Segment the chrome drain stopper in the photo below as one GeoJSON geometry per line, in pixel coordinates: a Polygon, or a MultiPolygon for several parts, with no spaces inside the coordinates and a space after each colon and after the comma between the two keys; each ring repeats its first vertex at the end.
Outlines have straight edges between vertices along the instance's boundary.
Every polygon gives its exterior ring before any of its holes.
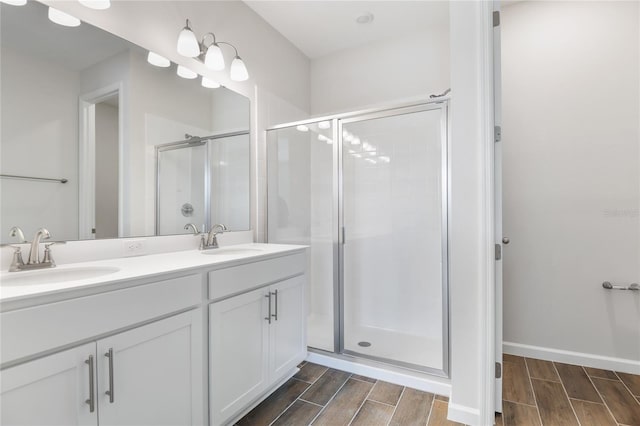
{"type": "Polygon", "coordinates": [[[360,341],[362,342],[358,342],[358,345],[362,347],[370,347],[371,345],[371,343],[366,341],[360,341]]]}

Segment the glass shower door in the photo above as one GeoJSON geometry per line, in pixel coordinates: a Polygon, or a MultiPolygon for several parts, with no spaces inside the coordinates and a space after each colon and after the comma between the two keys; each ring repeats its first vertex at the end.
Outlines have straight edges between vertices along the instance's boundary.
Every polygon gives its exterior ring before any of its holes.
{"type": "Polygon", "coordinates": [[[342,137],[341,162],[343,243],[341,253],[343,311],[341,345],[344,353],[375,359],[446,376],[448,367],[446,305],[447,253],[446,240],[446,163],[446,104],[436,104],[368,115],[342,121],[339,130],[342,137]]]}

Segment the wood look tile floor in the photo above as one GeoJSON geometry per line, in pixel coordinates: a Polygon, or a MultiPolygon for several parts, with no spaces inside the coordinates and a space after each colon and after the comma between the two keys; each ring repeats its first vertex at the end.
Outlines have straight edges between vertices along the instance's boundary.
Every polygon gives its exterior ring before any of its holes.
{"type": "MultiPolygon", "coordinates": [[[[263,426],[276,425],[305,426],[310,425],[353,426],[439,426],[460,425],[446,419],[448,398],[325,367],[304,361],[299,372],[238,422],[236,426],[263,426]]],[[[640,426],[640,376],[514,356],[504,355],[503,414],[496,416],[496,424],[502,426],[559,426],[570,425],[593,426],[640,426]]]]}

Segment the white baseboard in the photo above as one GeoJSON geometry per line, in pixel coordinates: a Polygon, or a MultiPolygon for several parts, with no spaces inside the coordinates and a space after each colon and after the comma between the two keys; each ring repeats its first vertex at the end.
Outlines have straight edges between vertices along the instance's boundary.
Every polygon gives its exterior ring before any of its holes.
{"type": "Polygon", "coordinates": [[[480,418],[480,414],[479,410],[465,406],[460,405],[449,402],[448,407],[448,411],[447,420],[453,421],[467,425],[479,425],[482,423],[480,418]]]}
{"type": "Polygon", "coordinates": [[[559,362],[627,373],[632,374],[640,374],[640,361],[628,359],[603,356],[599,355],[569,351],[510,342],[503,342],[503,349],[504,353],[538,359],[559,362]]]}
{"type": "Polygon", "coordinates": [[[357,362],[333,356],[310,351],[307,358],[308,361],[331,368],[333,368],[368,377],[432,393],[449,397],[451,392],[450,380],[445,378],[431,377],[425,374],[418,373],[412,374],[412,372],[395,370],[391,367],[382,368],[378,366],[365,364],[365,361],[357,362]]]}

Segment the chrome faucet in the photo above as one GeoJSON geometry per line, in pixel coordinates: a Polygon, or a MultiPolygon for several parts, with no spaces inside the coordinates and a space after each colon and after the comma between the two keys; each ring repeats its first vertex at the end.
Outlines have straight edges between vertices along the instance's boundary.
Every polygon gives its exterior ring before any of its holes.
{"type": "Polygon", "coordinates": [[[32,265],[41,264],[39,257],[39,245],[42,239],[50,239],[50,234],[48,230],[44,228],[40,228],[36,233],[31,244],[27,265],[32,265]]]}
{"type": "MultiPolygon", "coordinates": [[[[51,238],[48,230],[44,228],[40,228],[36,233],[30,247],[29,256],[26,264],[23,260],[20,247],[16,246],[12,246],[15,250],[9,272],[13,272],[25,270],[47,268],[55,267],[56,266],[51,253],[51,246],[54,244],[64,244],[64,242],[53,242],[45,244],[44,257],[42,261],[40,261],[39,252],[39,246],[41,241],[51,238]]],[[[15,227],[10,229],[10,236],[19,238],[21,242],[25,242],[23,234],[20,228],[15,227]]]]}
{"type": "Polygon", "coordinates": [[[218,248],[217,235],[222,233],[228,230],[226,226],[222,224],[217,224],[212,226],[211,230],[207,234],[206,242],[203,235],[201,242],[200,248],[201,250],[212,249],[218,248]]]}
{"type": "Polygon", "coordinates": [[[191,229],[194,235],[199,235],[199,231],[196,225],[192,223],[189,223],[184,226],[184,230],[188,230],[191,229]]]}

